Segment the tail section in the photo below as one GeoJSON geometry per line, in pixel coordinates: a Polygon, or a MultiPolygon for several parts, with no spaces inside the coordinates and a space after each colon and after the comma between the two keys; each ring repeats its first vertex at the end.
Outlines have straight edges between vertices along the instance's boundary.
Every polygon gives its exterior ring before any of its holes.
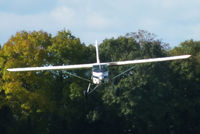
{"type": "Polygon", "coordinates": [[[95,43],[96,49],[96,58],[98,65],[100,63],[99,54],[98,46],[97,39],[95,43]]]}

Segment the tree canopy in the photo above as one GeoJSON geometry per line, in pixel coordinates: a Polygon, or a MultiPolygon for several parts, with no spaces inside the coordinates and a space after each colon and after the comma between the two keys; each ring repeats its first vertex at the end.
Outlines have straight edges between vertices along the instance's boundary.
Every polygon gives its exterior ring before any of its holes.
{"type": "MultiPolygon", "coordinates": [[[[5,134],[11,133],[16,134],[20,133],[41,134],[68,133],[72,134],[81,133],[94,134],[92,133],[107,134],[113,133],[120,134],[128,134],[132,133],[141,134],[153,134],[157,133],[170,134],[186,134],[199,133],[200,121],[200,89],[200,41],[189,40],[182,43],[173,49],[169,49],[168,45],[155,38],[155,35],[142,30],[135,33],[129,33],[124,36],[116,38],[105,39],[99,46],[100,52],[100,59],[102,62],[161,57],[186,54],[191,54],[192,58],[185,60],[171,61],[159,63],[151,63],[114,67],[109,68],[111,78],[131,67],[135,68],[108,84],[100,86],[92,95],[84,96],[83,91],[87,89],[88,83],[79,79],[69,75],[65,70],[59,71],[15,72],[8,72],[6,68],[21,67],[40,66],[63,65],[87,63],[91,63],[95,62],[95,49],[93,45],[85,45],[79,38],[74,36],[70,31],[62,30],[55,37],[43,31],[35,31],[31,32],[23,31],[17,33],[8,40],[0,49],[0,129],[0,133],[5,134]]],[[[89,79],[91,74],[91,70],[71,70],[69,73],[78,74],[89,79]]]]}

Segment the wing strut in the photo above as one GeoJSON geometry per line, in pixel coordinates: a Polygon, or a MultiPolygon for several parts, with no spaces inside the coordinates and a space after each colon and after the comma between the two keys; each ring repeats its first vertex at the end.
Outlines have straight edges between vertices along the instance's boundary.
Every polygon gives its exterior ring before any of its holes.
{"type": "Polygon", "coordinates": [[[66,71],[64,72],[72,76],[76,77],[80,79],[88,82],[91,83],[91,80],[85,78],[72,73],[66,71]]]}
{"type": "Polygon", "coordinates": [[[112,80],[113,80],[122,75],[130,71],[136,67],[134,66],[121,73],[113,77],[112,80]]]}

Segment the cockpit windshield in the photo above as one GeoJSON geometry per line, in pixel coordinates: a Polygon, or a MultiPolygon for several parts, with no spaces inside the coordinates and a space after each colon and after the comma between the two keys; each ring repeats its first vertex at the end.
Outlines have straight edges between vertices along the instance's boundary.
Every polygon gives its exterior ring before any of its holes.
{"type": "Polygon", "coordinates": [[[93,72],[104,72],[108,71],[107,65],[94,65],[93,68],[93,72]]]}

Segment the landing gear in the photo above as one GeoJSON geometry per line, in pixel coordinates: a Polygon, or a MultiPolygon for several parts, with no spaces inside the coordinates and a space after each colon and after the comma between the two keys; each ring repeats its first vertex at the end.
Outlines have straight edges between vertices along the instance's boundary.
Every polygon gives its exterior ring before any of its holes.
{"type": "Polygon", "coordinates": [[[91,84],[90,82],[88,86],[87,93],[91,92],[90,91],[90,88],[91,84]]]}
{"type": "Polygon", "coordinates": [[[93,84],[89,83],[87,90],[84,90],[84,94],[85,96],[89,94],[90,94],[96,90],[101,84],[96,85],[95,87],[91,89],[91,85],[93,84]]]}

